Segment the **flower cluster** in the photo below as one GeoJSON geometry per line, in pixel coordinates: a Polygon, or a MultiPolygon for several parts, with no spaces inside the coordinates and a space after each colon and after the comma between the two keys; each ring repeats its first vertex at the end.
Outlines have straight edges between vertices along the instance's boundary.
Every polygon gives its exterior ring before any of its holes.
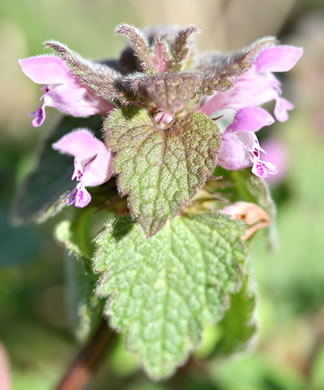
{"type": "MultiPolygon", "coordinates": [[[[40,89],[45,91],[41,98],[42,104],[36,111],[30,114],[35,117],[32,123],[36,127],[41,126],[45,119],[45,106],[53,107],[64,113],[77,117],[85,117],[96,114],[106,114],[115,107],[101,97],[96,96],[93,90],[80,83],[74,78],[66,64],[57,56],[37,56],[19,60],[22,70],[34,83],[44,84],[40,89]]],[[[87,129],[76,129],[52,145],[54,149],[63,153],[74,156],[74,171],[72,179],[79,182],[76,187],[68,196],[67,205],[75,204],[76,207],[86,207],[91,200],[91,196],[85,187],[103,184],[111,178],[113,170],[112,155],[103,142],[98,139],[87,129]]]]}
{"type": "Polygon", "coordinates": [[[224,109],[237,110],[232,122],[226,129],[222,137],[222,145],[219,155],[219,164],[226,169],[235,170],[253,166],[252,171],[255,175],[264,178],[277,173],[276,167],[272,163],[260,160],[260,152],[266,153],[260,146],[255,132],[266,126],[271,125],[274,121],[271,115],[258,106],[273,100],[276,102],[274,112],[275,118],[281,122],[288,120],[288,111],[294,108],[293,104],[281,96],[282,92],[279,80],[271,72],[285,72],[293,68],[303,53],[302,49],[291,46],[280,45],[263,49],[253,62],[251,68],[241,76],[237,78],[234,87],[228,91],[214,94],[201,106],[200,110],[207,115],[212,115],[224,109]]]}
{"type": "MultiPolygon", "coordinates": [[[[197,54],[193,49],[192,35],[197,31],[196,27],[145,30],[143,34],[131,26],[122,25],[117,30],[128,37],[130,45],[123,52],[119,60],[99,63],[85,60],[62,44],[52,41],[46,43],[59,55],[40,56],[19,60],[23,72],[34,82],[42,85],[41,107],[33,113],[33,126],[41,126],[45,119],[45,106],[53,107],[66,114],[78,117],[85,117],[96,114],[108,116],[114,108],[129,105],[144,107],[150,115],[155,126],[165,130],[192,111],[201,112],[221,125],[226,122],[221,138],[221,146],[217,154],[218,164],[228,170],[239,170],[250,166],[255,175],[264,178],[277,173],[276,166],[261,159],[261,154],[265,152],[259,144],[256,132],[274,122],[274,118],[260,106],[275,100],[274,117],[281,122],[288,120],[288,111],[293,109],[293,104],[282,97],[281,83],[272,72],[285,72],[294,67],[302,54],[302,48],[277,44],[274,38],[268,37],[258,41],[252,45],[230,55],[216,53],[197,54]]],[[[77,129],[52,145],[54,149],[75,157],[75,168],[72,179],[79,182],[68,198],[68,203],[80,207],[86,207],[92,198],[85,187],[97,186],[109,180],[113,173],[113,154],[105,143],[97,138],[87,129],[77,129]]]]}

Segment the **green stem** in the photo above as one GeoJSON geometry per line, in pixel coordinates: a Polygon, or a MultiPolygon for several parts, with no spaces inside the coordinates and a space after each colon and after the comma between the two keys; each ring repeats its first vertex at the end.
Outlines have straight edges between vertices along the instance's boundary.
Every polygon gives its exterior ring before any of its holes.
{"type": "Polygon", "coordinates": [[[111,345],[115,335],[108,326],[107,322],[104,319],[100,324],[97,330],[78,354],[62,379],[56,388],[56,390],[82,390],[91,380],[96,370],[105,356],[107,351],[111,345]]]}

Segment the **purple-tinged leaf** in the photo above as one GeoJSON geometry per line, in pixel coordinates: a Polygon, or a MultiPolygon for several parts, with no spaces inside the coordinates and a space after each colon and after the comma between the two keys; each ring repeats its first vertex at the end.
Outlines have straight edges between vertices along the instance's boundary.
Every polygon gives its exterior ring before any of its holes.
{"type": "Polygon", "coordinates": [[[96,93],[96,95],[104,98],[112,102],[119,99],[123,99],[124,95],[122,91],[119,88],[119,82],[121,79],[121,74],[113,68],[108,66],[103,63],[97,63],[87,60],[86,60],[76,53],[71,50],[65,45],[56,41],[48,41],[44,43],[50,48],[57,52],[59,56],[63,59],[76,79],[90,88],[96,93]]]}
{"type": "Polygon", "coordinates": [[[122,110],[115,110],[104,123],[107,145],[112,151],[117,153],[114,159],[115,172],[119,174],[118,185],[122,194],[128,194],[128,203],[132,214],[138,218],[147,236],[151,237],[161,229],[168,219],[173,217],[180,211],[181,207],[187,204],[212,173],[217,161],[217,152],[220,146],[220,138],[218,128],[214,122],[201,113],[192,113],[177,121],[168,130],[162,130],[156,127],[146,110],[127,108],[122,110]]]}
{"type": "Polygon", "coordinates": [[[237,78],[250,69],[254,61],[263,49],[275,45],[276,41],[274,37],[266,37],[259,40],[245,48],[227,55],[218,52],[212,53],[205,53],[196,59],[195,69],[201,72],[202,78],[202,82],[200,90],[197,92],[201,95],[210,95],[216,92],[224,92],[233,87],[233,83],[237,78]]]}
{"type": "Polygon", "coordinates": [[[124,35],[129,39],[129,43],[140,63],[143,72],[155,73],[154,65],[151,57],[148,43],[143,33],[135,27],[127,24],[121,24],[116,28],[116,32],[124,35]]]}
{"type": "Polygon", "coordinates": [[[152,60],[155,68],[158,73],[167,72],[169,69],[172,63],[172,59],[167,45],[165,41],[160,38],[156,38],[152,50],[152,60]]]}
{"type": "Polygon", "coordinates": [[[190,54],[192,45],[192,35],[199,32],[198,28],[192,25],[180,30],[176,35],[174,43],[171,48],[171,52],[173,56],[173,60],[172,71],[180,71],[184,65],[190,54]]]}
{"type": "Polygon", "coordinates": [[[293,104],[282,97],[281,83],[269,70],[283,71],[290,68],[296,64],[302,53],[302,49],[289,46],[275,46],[276,42],[274,38],[270,37],[266,37],[258,41],[251,46],[236,53],[231,56],[226,56],[217,54],[213,57],[207,57],[197,63],[196,68],[201,71],[203,81],[200,89],[197,93],[213,95],[203,101],[199,110],[207,115],[211,115],[225,109],[232,109],[237,110],[248,106],[255,107],[260,106],[274,99],[276,103],[274,113],[276,119],[282,122],[288,120],[288,111],[293,109],[293,104]],[[233,85],[230,91],[222,91],[215,89],[217,93],[213,93],[213,79],[216,83],[218,79],[222,79],[230,81],[233,85]],[[226,72],[232,68],[235,70],[232,74],[226,72]],[[225,68],[225,75],[222,73],[225,68]],[[238,72],[235,71],[237,66],[238,72]]]}
{"type": "Polygon", "coordinates": [[[197,74],[186,72],[188,73],[164,73],[153,76],[141,76],[133,78],[129,78],[127,84],[134,94],[148,101],[151,109],[166,112],[170,114],[174,114],[183,109],[194,95],[200,84],[200,78],[197,74]]]}

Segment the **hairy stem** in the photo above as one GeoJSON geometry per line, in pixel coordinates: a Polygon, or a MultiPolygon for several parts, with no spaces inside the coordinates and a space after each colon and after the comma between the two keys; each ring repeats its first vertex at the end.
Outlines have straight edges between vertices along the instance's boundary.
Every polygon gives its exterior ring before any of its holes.
{"type": "Polygon", "coordinates": [[[91,338],[88,341],[86,345],[82,348],[56,388],[56,390],[82,390],[89,383],[98,367],[105,356],[114,339],[114,333],[108,326],[106,321],[103,319],[98,328],[91,338]]]}

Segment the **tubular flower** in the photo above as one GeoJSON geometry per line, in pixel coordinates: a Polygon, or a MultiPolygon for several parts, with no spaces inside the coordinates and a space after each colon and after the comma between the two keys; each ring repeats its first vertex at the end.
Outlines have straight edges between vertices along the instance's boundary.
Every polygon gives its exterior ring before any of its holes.
{"type": "Polygon", "coordinates": [[[272,163],[261,160],[261,152],[265,152],[261,147],[255,134],[259,130],[264,126],[271,125],[274,121],[271,115],[266,111],[260,108],[254,107],[246,107],[237,112],[232,123],[226,129],[222,136],[222,143],[221,148],[218,154],[218,161],[219,165],[228,170],[238,170],[252,166],[252,172],[258,176],[264,178],[277,173],[277,169],[272,163]]]}
{"type": "Polygon", "coordinates": [[[303,49],[292,46],[284,45],[280,45],[267,48],[261,51],[252,64],[250,69],[237,78],[235,85],[230,91],[222,92],[217,92],[206,100],[199,109],[207,115],[212,115],[218,111],[228,108],[238,109],[249,106],[260,106],[265,103],[270,101],[275,100],[275,104],[274,115],[278,121],[283,122],[288,119],[288,111],[293,109],[294,105],[286,99],[281,96],[282,93],[280,81],[274,76],[272,72],[286,72],[293,68],[303,53],[303,49]]]}
{"type": "Polygon", "coordinates": [[[107,148],[103,142],[98,139],[87,129],[77,129],[62,137],[62,138],[52,145],[53,149],[65,154],[74,156],[74,171],[71,179],[79,182],[76,187],[69,195],[67,201],[67,205],[75,204],[76,207],[82,208],[87,206],[91,200],[91,196],[85,187],[90,187],[99,185],[104,183],[111,178],[113,171],[112,154],[107,148]]]}
{"type": "Polygon", "coordinates": [[[24,73],[34,82],[38,84],[43,84],[45,85],[41,88],[44,92],[41,98],[42,102],[40,107],[30,115],[34,117],[33,122],[33,126],[37,127],[42,125],[46,117],[45,108],[47,106],[53,107],[64,113],[77,117],[85,117],[96,114],[106,114],[115,107],[104,99],[95,95],[91,88],[80,83],[72,75],[67,65],[59,57],[53,56],[36,56],[18,60],[24,73]]]}

